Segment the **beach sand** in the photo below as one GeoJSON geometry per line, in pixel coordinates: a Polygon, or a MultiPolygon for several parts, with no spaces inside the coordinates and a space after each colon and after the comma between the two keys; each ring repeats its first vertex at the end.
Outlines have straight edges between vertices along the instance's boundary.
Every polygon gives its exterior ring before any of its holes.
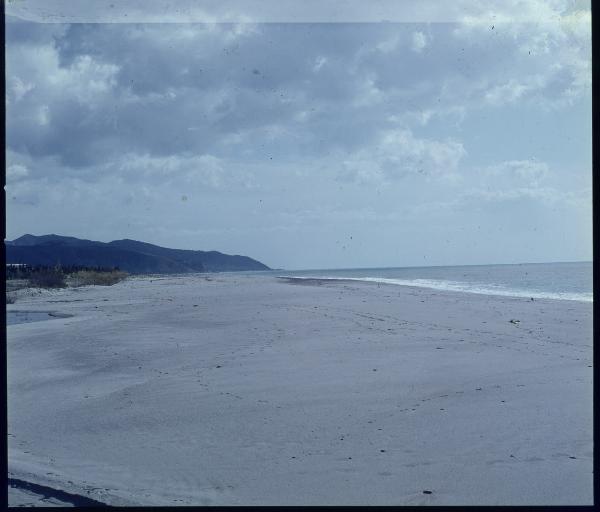
{"type": "MultiPolygon", "coordinates": [[[[48,311],[73,316],[7,327],[8,387],[9,477],[117,505],[589,505],[593,504],[592,413],[592,303],[498,297],[369,283],[312,281],[298,284],[270,276],[218,275],[132,278],[110,287],[84,287],[21,297],[9,310],[48,311]]],[[[10,505],[31,498],[30,492],[12,490],[10,505]]]]}

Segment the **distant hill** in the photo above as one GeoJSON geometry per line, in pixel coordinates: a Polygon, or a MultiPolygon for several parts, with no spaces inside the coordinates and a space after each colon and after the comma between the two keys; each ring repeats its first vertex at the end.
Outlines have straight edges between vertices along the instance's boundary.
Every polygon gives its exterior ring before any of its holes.
{"type": "Polygon", "coordinates": [[[115,266],[132,274],[206,272],[256,270],[270,270],[267,266],[258,261],[246,256],[224,254],[216,251],[203,251],[171,249],[129,239],[118,240],[107,243],[80,239],[52,234],[40,236],[27,234],[12,241],[6,241],[6,263],[20,263],[32,265],[73,265],[111,267],[115,266]]]}

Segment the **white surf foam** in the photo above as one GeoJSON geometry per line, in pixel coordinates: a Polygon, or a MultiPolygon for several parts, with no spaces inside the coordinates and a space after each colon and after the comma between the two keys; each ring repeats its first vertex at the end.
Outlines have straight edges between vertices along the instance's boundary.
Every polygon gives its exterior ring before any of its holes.
{"type": "Polygon", "coordinates": [[[288,279],[308,280],[355,281],[371,282],[385,284],[419,287],[439,290],[491,295],[545,299],[570,300],[588,302],[593,302],[593,293],[546,292],[535,290],[513,289],[504,287],[500,285],[483,285],[479,284],[445,280],[419,279],[399,279],[375,277],[313,276],[277,276],[288,279]]]}

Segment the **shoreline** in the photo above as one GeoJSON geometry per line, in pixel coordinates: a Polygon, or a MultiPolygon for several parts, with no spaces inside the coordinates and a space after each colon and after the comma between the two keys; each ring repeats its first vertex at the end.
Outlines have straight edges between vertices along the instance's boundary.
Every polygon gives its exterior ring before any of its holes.
{"type": "Polygon", "coordinates": [[[271,276],[211,274],[209,281],[200,276],[140,277],[111,286],[70,289],[23,298],[6,309],[50,310],[73,316],[8,326],[9,469],[12,477],[83,495],[108,504],[170,505],[369,505],[559,505],[592,504],[592,303],[551,299],[534,300],[403,286],[388,287],[366,286],[355,280],[298,286],[271,276]]]}
{"type": "Polygon", "coordinates": [[[403,280],[383,278],[367,277],[327,277],[293,276],[276,276],[277,279],[283,280],[293,284],[312,284],[320,285],[331,282],[352,283],[362,283],[379,285],[400,286],[412,288],[423,288],[429,290],[435,290],[444,293],[461,293],[510,298],[545,300],[557,300],[572,301],[586,303],[593,303],[593,297],[589,299],[569,297],[558,293],[551,295],[542,293],[535,291],[527,292],[507,291],[503,293],[496,291],[480,289],[453,289],[448,287],[428,285],[419,285],[409,282],[399,282],[403,280]]]}

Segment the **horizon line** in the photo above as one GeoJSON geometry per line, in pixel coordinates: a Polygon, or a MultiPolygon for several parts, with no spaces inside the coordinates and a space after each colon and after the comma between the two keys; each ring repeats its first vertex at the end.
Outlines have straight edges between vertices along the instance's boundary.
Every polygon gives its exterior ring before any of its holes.
{"type": "Polygon", "coordinates": [[[552,261],[530,262],[496,263],[455,264],[437,265],[416,265],[394,266],[383,266],[361,267],[340,267],[318,268],[285,268],[273,269],[271,270],[286,271],[302,271],[345,270],[364,270],[387,269],[423,268],[463,267],[484,266],[522,265],[562,264],[575,263],[593,263],[593,260],[571,260],[567,261],[552,261]]]}

